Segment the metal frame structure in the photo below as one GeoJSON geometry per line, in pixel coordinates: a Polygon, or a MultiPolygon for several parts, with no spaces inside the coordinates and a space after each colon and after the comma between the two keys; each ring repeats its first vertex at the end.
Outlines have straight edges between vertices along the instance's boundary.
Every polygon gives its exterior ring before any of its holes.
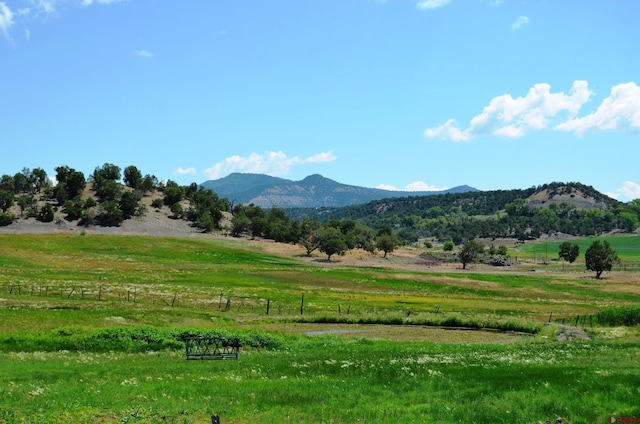
{"type": "Polygon", "coordinates": [[[237,360],[240,348],[240,344],[237,338],[228,339],[220,337],[190,337],[185,339],[185,352],[187,360],[237,360]]]}

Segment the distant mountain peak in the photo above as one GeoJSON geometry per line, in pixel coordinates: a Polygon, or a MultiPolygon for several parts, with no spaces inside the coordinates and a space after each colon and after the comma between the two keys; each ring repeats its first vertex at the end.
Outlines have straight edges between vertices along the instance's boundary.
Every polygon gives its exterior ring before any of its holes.
{"type": "Polygon", "coordinates": [[[252,204],[262,207],[279,207],[283,208],[300,207],[338,207],[355,205],[385,198],[402,197],[465,192],[478,190],[468,186],[460,186],[449,190],[433,192],[420,192],[390,191],[379,189],[354,186],[340,183],[319,174],[311,174],[299,182],[261,174],[239,173],[233,173],[221,179],[205,181],[201,186],[213,190],[222,197],[226,197],[237,203],[252,204]]]}

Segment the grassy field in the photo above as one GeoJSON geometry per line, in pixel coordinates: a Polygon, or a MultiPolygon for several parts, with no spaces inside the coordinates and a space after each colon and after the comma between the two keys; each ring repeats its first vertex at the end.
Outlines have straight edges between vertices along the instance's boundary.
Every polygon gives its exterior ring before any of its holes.
{"type": "MultiPolygon", "coordinates": [[[[580,249],[580,255],[575,264],[584,268],[584,254],[590,245],[597,240],[607,240],[620,257],[622,265],[626,265],[640,271],[640,235],[636,234],[632,235],[625,234],[625,235],[602,237],[590,237],[571,240],[569,241],[578,245],[580,249]]],[[[560,241],[544,242],[536,241],[538,242],[527,242],[516,249],[512,254],[517,255],[524,260],[532,261],[535,258],[538,263],[545,260],[557,262],[561,261],[558,256],[560,241]]]]}
{"type": "MultiPolygon", "coordinates": [[[[65,235],[0,235],[0,382],[0,423],[61,422],[98,423],[144,422],[209,423],[211,414],[220,414],[223,423],[362,422],[424,423],[435,422],[539,423],[560,418],[566,423],[603,423],[610,417],[640,416],[640,333],[637,326],[612,326],[603,320],[613,311],[635,322],[640,306],[640,273],[615,270],[599,281],[583,270],[527,264],[500,271],[477,265],[468,270],[397,265],[391,258],[387,266],[363,266],[346,261],[333,263],[270,252],[270,248],[230,239],[65,235]],[[182,341],[185,335],[214,333],[238,336],[244,343],[239,361],[185,361],[182,341]],[[593,338],[557,342],[557,329],[547,321],[573,323],[577,315],[596,319],[578,321],[593,338]],[[530,334],[442,330],[426,331],[424,324],[522,330],[530,334]],[[412,337],[397,329],[414,329],[412,337]]],[[[622,258],[632,260],[638,255],[630,240],[610,241],[622,258]]]]}

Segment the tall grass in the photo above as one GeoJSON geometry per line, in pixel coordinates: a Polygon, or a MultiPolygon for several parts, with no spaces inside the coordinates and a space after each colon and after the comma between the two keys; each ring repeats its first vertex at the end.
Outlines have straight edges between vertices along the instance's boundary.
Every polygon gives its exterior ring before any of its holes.
{"type": "Polygon", "coordinates": [[[607,326],[635,326],[640,325],[640,307],[634,306],[628,306],[624,307],[614,307],[605,309],[597,314],[599,324],[607,326]]]}

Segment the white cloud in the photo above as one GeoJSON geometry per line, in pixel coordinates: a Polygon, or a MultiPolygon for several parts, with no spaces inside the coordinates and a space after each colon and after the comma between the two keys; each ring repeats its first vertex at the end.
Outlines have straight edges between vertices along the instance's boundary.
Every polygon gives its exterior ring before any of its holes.
{"type": "Polygon", "coordinates": [[[410,191],[408,192],[417,191],[440,191],[447,190],[447,187],[442,187],[442,188],[430,185],[422,181],[416,181],[418,182],[413,182],[406,185],[405,188],[397,188],[394,186],[382,184],[379,184],[376,188],[384,190],[393,191],[410,191]]]}
{"type": "Polygon", "coordinates": [[[47,15],[51,15],[57,13],[58,4],[60,3],[59,0],[31,0],[30,2],[34,7],[36,11],[36,15],[42,13],[47,15]]]}
{"type": "Polygon", "coordinates": [[[82,6],[89,6],[93,4],[101,4],[105,5],[117,3],[122,2],[128,0],[82,0],[82,6]]]}
{"type": "Polygon", "coordinates": [[[511,29],[513,30],[517,30],[522,28],[528,25],[530,20],[527,16],[518,16],[515,21],[511,24],[511,29]]]}
{"type": "Polygon", "coordinates": [[[468,130],[462,131],[456,126],[457,122],[453,119],[449,119],[446,123],[440,126],[431,128],[425,130],[424,136],[430,139],[437,138],[442,139],[446,139],[451,140],[457,142],[466,141],[470,140],[471,137],[468,130]]]}
{"type": "Polygon", "coordinates": [[[490,0],[489,3],[490,6],[492,7],[496,7],[502,4],[503,2],[503,0],[490,0]]]}
{"type": "Polygon", "coordinates": [[[25,34],[25,38],[28,42],[30,39],[31,34],[29,29],[25,29],[24,34],[25,34]]]}
{"type": "Polygon", "coordinates": [[[629,201],[640,198],[640,184],[630,181],[625,181],[621,187],[617,189],[615,193],[608,192],[606,193],[608,196],[621,201],[629,201]]]}
{"type": "Polygon", "coordinates": [[[7,40],[11,40],[9,33],[10,28],[14,25],[13,14],[9,8],[4,2],[0,2],[0,31],[7,40]]]}
{"type": "Polygon", "coordinates": [[[337,159],[332,151],[320,153],[306,158],[293,157],[289,158],[281,151],[276,152],[267,152],[262,155],[253,152],[249,157],[243,157],[235,155],[225,159],[223,162],[218,163],[204,171],[205,176],[210,179],[217,179],[227,175],[233,172],[256,173],[266,174],[274,176],[281,176],[286,175],[292,166],[313,163],[322,163],[335,161],[337,159]]]}
{"type": "Polygon", "coordinates": [[[525,96],[516,98],[506,94],[493,98],[480,114],[471,119],[469,127],[463,130],[458,127],[455,119],[450,119],[444,124],[424,130],[425,138],[439,138],[457,142],[470,140],[475,137],[490,134],[502,137],[511,138],[521,137],[531,130],[542,130],[552,125],[551,120],[557,120],[558,115],[574,117],[580,110],[583,104],[587,102],[592,93],[589,89],[586,81],[574,81],[569,95],[563,92],[552,93],[549,84],[542,83],[534,85],[525,96]]]}
{"type": "Polygon", "coordinates": [[[437,8],[445,6],[451,1],[449,0],[422,0],[424,1],[419,1],[417,5],[418,9],[425,10],[437,8]]]}
{"type": "Polygon", "coordinates": [[[139,50],[135,52],[136,56],[145,58],[149,58],[154,57],[154,54],[151,52],[147,50],[139,50]]]}
{"type": "Polygon", "coordinates": [[[582,136],[585,131],[592,130],[599,130],[603,131],[612,130],[628,130],[636,133],[640,128],[640,87],[633,82],[629,82],[612,87],[610,95],[599,106],[595,112],[580,118],[574,118],[556,126],[557,130],[575,132],[578,136],[582,136]]]}
{"type": "Polygon", "coordinates": [[[196,174],[196,169],[192,167],[188,168],[184,168],[180,167],[174,171],[173,174],[176,175],[192,175],[196,174]]]}

